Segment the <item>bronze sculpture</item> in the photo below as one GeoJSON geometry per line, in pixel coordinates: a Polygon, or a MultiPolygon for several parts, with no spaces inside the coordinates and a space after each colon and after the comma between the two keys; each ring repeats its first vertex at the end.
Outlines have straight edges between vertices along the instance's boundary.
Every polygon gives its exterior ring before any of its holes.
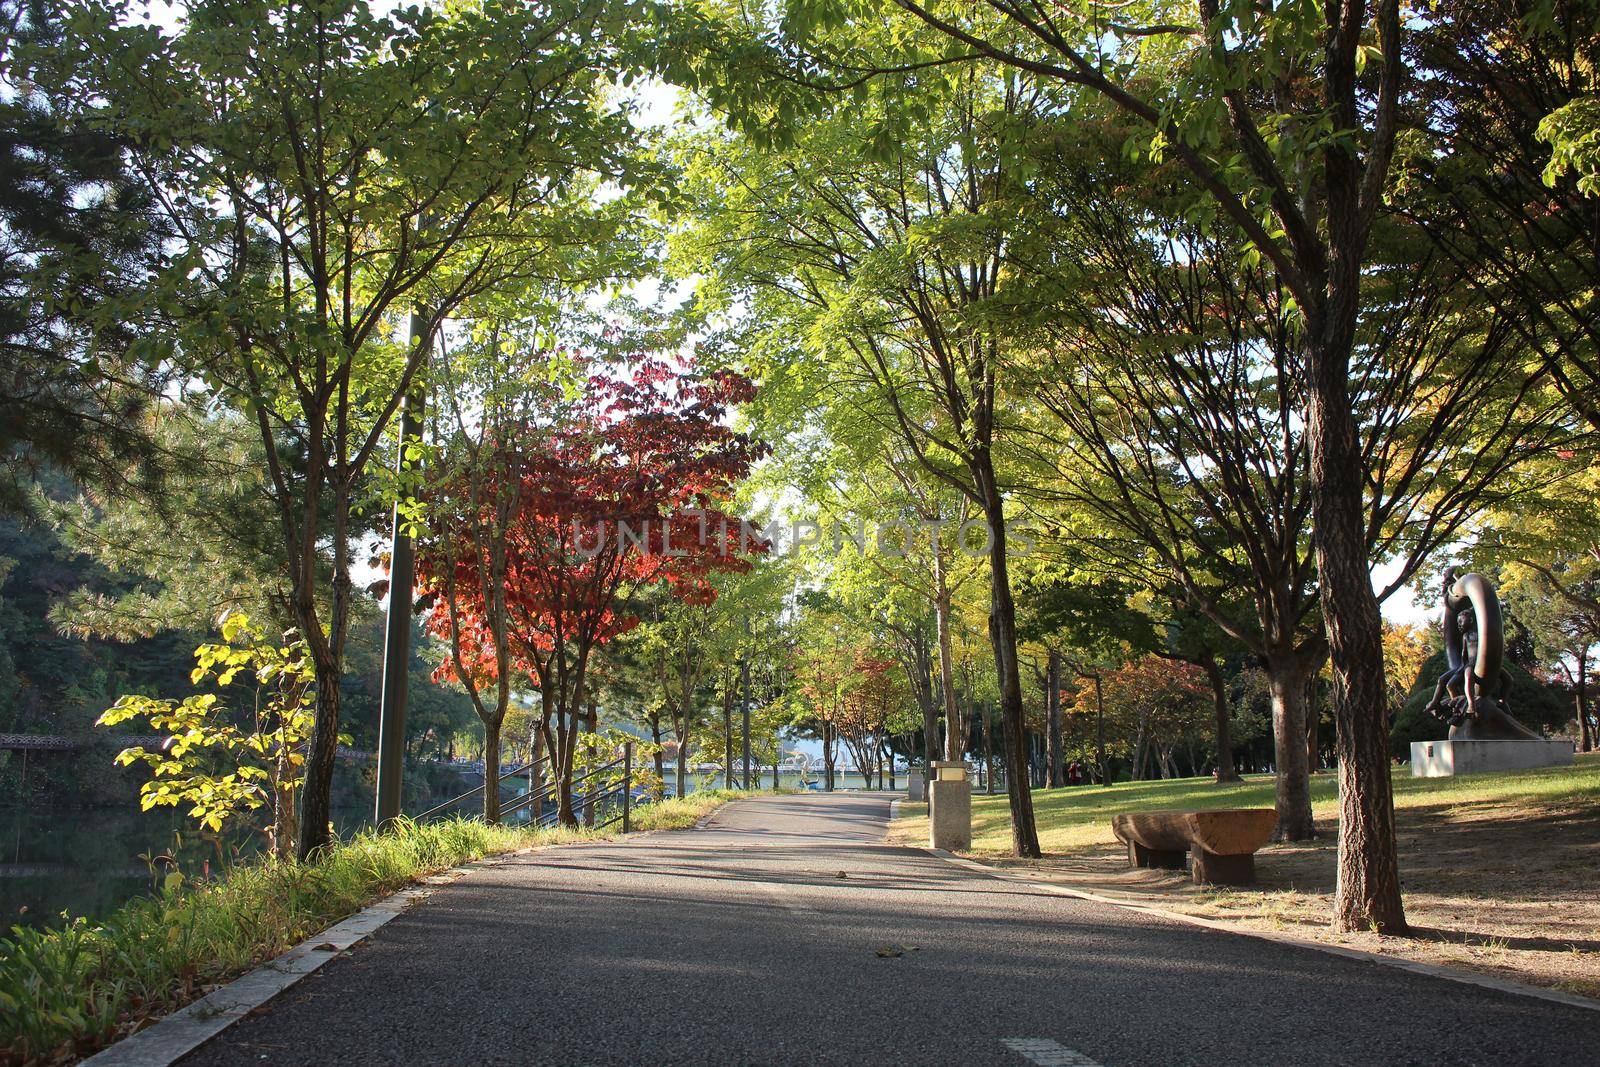
{"type": "Polygon", "coordinates": [[[1510,716],[1505,702],[1510,693],[1510,677],[1504,667],[1504,628],[1498,596],[1492,584],[1482,575],[1472,571],[1457,578],[1454,566],[1445,571],[1443,585],[1444,615],[1443,628],[1448,667],[1440,677],[1425,711],[1450,724],[1450,740],[1542,740],[1541,736],[1510,716]]]}

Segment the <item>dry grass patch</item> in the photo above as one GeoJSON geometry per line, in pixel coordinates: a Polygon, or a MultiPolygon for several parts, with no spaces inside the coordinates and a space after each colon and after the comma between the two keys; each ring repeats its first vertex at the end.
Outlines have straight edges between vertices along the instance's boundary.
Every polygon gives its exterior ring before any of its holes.
{"type": "MultiPolygon", "coordinates": [[[[1050,855],[1035,863],[1008,858],[1009,821],[1002,798],[974,797],[974,856],[1030,878],[1040,878],[1113,898],[1424,962],[1458,966],[1600,999],[1600,899],[1595,880],[1600,868],[1600,756],[1590,755],[1570,767],[1442,779],[1395,778],[1399,846],[1411,938],[1335,933],[1328,926],[1334,880],[1337,823],[1331,776],[1319,775],[1314,785],[1319,840],[1270,846],[1256,856],[1260,885],[1243,889],[1195,888],[1181,872],[1132,870],[1110,830],[1109,817],[1119,810],[1271,805],[1270,779],[1220,788],[1202,779],[1035,792],[1041,839],[1050,855]]],[[[890,839],[914,845],[926,841],[925,807],[906,805],[890,839]]]]}

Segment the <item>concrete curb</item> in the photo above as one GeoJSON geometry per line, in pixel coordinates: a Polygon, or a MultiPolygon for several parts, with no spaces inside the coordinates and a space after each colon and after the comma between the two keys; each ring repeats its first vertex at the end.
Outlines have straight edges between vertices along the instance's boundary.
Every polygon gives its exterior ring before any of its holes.
{"type": "Polygon", "coordinates": [[[1091,901],[1208,929],[1287,945],[1354,960],[1361,960],[1457,983],[1476,986],[1511,995],[1527,997],[1600,1013],[1600,1001],[1515,981],[1464,970],[1404,959],[1366,950],[1328,944],[1291,935],[1240,927],[1233,924],[1123,900],[1087,891],[1016,876],[1000,869],[935,848],[911,846],[957,866],[1006,882],[1038,889],[1051,893],[1091,901]]]}
{"type": "Polygon", "coordinates": [[[538,846],[474,861],[419,880],[422,884],[406,887],[307,938],[297,946],[81,1062],[88,1067],[167,1067],[362,941],[438,887],[450,883],[475,870],[497,866],[513,858],[538,852],[552,846],[538,846]]]}
{"type": "MultiPolygon", "coordinates": [[[[565,845],[548,843],[488,857],[419,879],[421,884],[402,889],[310,937],[293,948],[81,1062],[88,1067],[167,1067],[351,948],[442,885],[448,884],[475,870],[498,866],[511,860],[565,845]]],[[[693,829],[701,829],[729,806],[726,802],[697,822],[693,829]]],[[[676,832],[663,830],[616,836],[613,840],[676,832]]]]}

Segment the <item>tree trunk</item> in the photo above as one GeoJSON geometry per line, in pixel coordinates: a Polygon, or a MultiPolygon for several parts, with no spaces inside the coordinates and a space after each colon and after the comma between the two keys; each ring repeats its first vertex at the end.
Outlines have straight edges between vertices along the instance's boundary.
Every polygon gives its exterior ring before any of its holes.
{"type": "Polygon", "coordinates": [[[1141,715],[1137,726],[1133,754],[1132,780],[1139,781],[1143,779],[1143,770],[1146,760],[1146,738],[1148,715],[1141,715]]]}
{"type": "Polygon", "coordinates": [[[724,789],[732,790],[734,786],[732,719],[733,687],[731,683],[724,686],[724,699],[723,703],[725,748],[724,773],[724,789]]]}
{"type": "Polygon", "coordinates": [[[274,820],[270,854],[276,858],[286,858],[295,852],[298,833],[295,790],[296,773],[290,763],[290,749],[283,745],[275,755],[272,788],[274,807],[274,820]]]}
{"type": "MultiPolygon", "coordinates": [[[[595,826],[597,810],[594,798],[599,786],[598,777],[591,777],[585,782],[583,812],[583,824],[587,829],[595,826]]],[[[598,719],[597,704],[591,700],[588,705],[587,711],[582,721],[583,729],[590,735],[597,733],[598,719]]],[[[595,757],[598,764],[598,752],[595,757]]]]}
{"type": "Polygon", "coordinates": [[[555,742],[552,746],[552,769],[557,777],[557,822],[566,827],[575,827],[579,824],[575,814],[573,790],[573,763],[572,756],[577,724],[575,711],[570,722],[563,716],[559,714],[555,742]]]}
{"type": "Polygon", "coordinates": [[[994,778],[995,770],[994,717],[989,708],[983,708],[982,716],[986,762],[985,789],[986,794],[992,795],[995,790],[994,778]]]}
{"type": "MultiPolygon", "coordinates": [[[[298,856],[303,861],[313,858],[329,846],[331,839],[331,784],[338,743],[337,739],[341,708],[340,673],[337,662],[327,653],[325,641],[314,641],[312,656],[317,689],[314,725],[306,756],[304,784],[302,790],[298,856]]],[[[303,628],[306,620],[298,619],[303,628]]]]}
{"type": "Polygon", "coordinates": [[[1046,688],[1047,733],[1046,740],[1046,785],[1050,788],[1062,787],[1065,783],[1062,747],[1062,725],[1060,701],[1060,654],[1053,649],[1047,653],[1046,688]]]}
{"type": "Polygon", "coordinates": [[[676,778],[675,795],[680,798],[686,796],[687,754],[688,749],[687,732],[687,722],[678,732],[678,742],[676,756],[676,778]]]}
{"type": "Polygon", "coordinates": [[[579,826],[575,811],[573,786],[574,782],[575,752],[580,716],[580,699],[576,697],[563,701],[558,697],[547,703],[547,723],[554,723],[554,732],[547,732],[547,746],[550,751],[549,769],[556,784],[557,823],[565,827],[574,828],[579,826]]]}
{"type": "Polygon", "coordinates": [[[1214,656],[1206,656],[1202,664],[1212,687],[1215,713],[1217,758],[1216,779],[1218,784],[1241,781],[1234,764],[1231,735],[1231,719],[1222,669],[1214,656]]]}
{"type": "Polygon", "coordinates": [[[1317,679],[1315,669],[1309,673],[1306,682],[1306,696],[1305,700],[1306,710],[1305,720],[1308,775],[1317,773],[1320,762],[1320,737],[1319,733],[1320,715],[1317,699],[1317,679]]]}
{"type": "Polygon", "coordinates": [[[1580,751],[1586,753],[1591,751],[1592,741],[1586,705],[1587,667],[1587,648],[1580,650],[1577,667],[1577,679],[1575,695],[1575,705],[1579,726],[1579,737],[1580,751]]]}
{"type": "Polygon", "coordinates": [[[1097,718],[1097,766],[1101,785],[1106,786],[1110,784],[1106,757],[1105,720],[1100,676],[1096,673],[1092,678],[1094,688],[1097,718]]]}
{"type": "Polygon", "coordinates": [[[1009,579],[1004,506],[993,467],[992,457],[986,448],[978,452],[972,464],[975,481],[983,497],[983,513],[989,527],[989,553],[991,588],[990,636],[994,650],[1004,732],[1007,790],[1012,823],[1013,852],[1019,857],[1038,858],[1042,856],[1036,829],[1025,751],[1025,724],[1017,649],[1015,605],[1009,579]]]}
{"type": "Polygon", "coordinates": [[[946,586],[941,553],[935,551],[934,556],[937,589],[935,605],[936,627],[939,650],[939,665],[940,685],[945,711],[945,744],[944,759],[949,762],[960,762],[964,754],[966,731],[957,700],[953,676],[953,657],[950,630],[950,598],[946,586]]]}
{"type": "Polygon", "coordinates": [[[1306,666],[1299,656],[1269,658],[1266,663],[1272,705],[1276,772],[1276,808],[1278,820],[1273,839],[1283,841],[1311,840],[1315,835],[1311,807],[1305,743],[1305,684],[1306,666]]]}
{"type": "Polygon", "coordinates": [[[824,783],[825,791],[830,792],[834,791],[834,744],[831,723],[824,721],[823,728],[824,772],[824,783]]]}
{"type": "Polygon", "coordinates": [[[664,791],[665,773],[663,739],[659,715],[657,714],[650,719],[650,723],[655,750],[653,756],[654,767],[657,778],[664,791]]]}
{"type": "MultiPolygon", "coordinates": [[[[540,771],[540,763],[544,747],[544,735],[536,725],[530,739],[530,767],[527,782],[527,787],[530,794],[541,788],[547,776],[540,771]]],[[[530,807],[530,815],[533,826],[537,827],[543,816],[544,810],[544,798],[533,800],[530,807]]]]}
{"type": "Polygon", "coordinates": [[[930,658],[927,654],[925,639],[919,642],[920,668],[925,676],[926,694],[919,693],[923,718],[924,757],[925,766],[936,759],[940,751],[937,708],[933,698],[933,666],[930,658]]]}
{"type": "Polygon", "coordinates": [[[501,764],[501,737],[502,723],[498,721],[487,721],[483,723],[484,733],[484,750],[483,755],[484,771],[483,820],[490,824],[499,824],[501,817],[501,802],[499,780],[501,764]]]}
{"type": "MultiPolygon", "coordinates": [[[[1313,512],[1320,595],[1333,672],[1340,809],[1340,829],[1333,923],[1341,931],[1371,929],[1384,933],[1401,933],[1407,928],[1401,895],[1393,807],[1381,617],[1368,570],[1362,458],[1348,388],[1359,279],[1357,217],[1345,201],[1354,195],[1342,180],[1329,196],[1328,226],[1340,279],[1329,287],[1328,306],[1309,323],[1311,379],[1309,414],[1313,512]]],[[[1349,151],[1330,149],[1329,158],[1349,151]]]]}

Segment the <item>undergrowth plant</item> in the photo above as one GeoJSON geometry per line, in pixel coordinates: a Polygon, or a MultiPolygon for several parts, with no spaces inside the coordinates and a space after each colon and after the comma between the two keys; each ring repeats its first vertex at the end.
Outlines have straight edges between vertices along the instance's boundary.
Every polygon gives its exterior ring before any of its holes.
{"type": "Polygon", "coordinates": [[[235,867],[216,882],[190,882],[175,872],[166,877],[155,894],[129,902],[101,922],[75,919],[56,929],[15,928],[0,941],[0,1064],[31,1063],[87,1054],[138,1027],[145,1020],[178,1007],[226,979],[290,947],[334,921],[426,874],[487,855],[578,836],[574,831],[535,832],[465,820],[405,825],[382,835],[366,832],[338,844],[313,863],[273,857],[235,867]]]}

